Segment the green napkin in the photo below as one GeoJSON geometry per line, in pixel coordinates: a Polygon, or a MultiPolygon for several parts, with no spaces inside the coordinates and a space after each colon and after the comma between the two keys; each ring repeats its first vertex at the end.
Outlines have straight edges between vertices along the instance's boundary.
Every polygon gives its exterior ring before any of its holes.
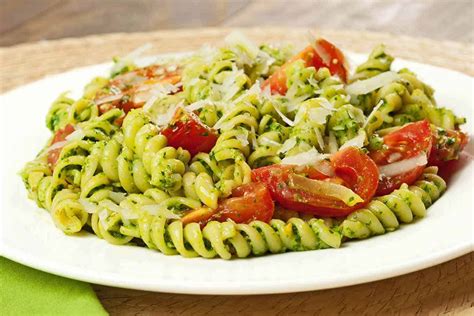
{"type": "Polygon", "coordinates": [[[93,290],[89,284],[53,275],[30,268],[19,264],[0,256],[0,315],[4,316],[11,315],[108,315],[98,300],[93,290]]]}

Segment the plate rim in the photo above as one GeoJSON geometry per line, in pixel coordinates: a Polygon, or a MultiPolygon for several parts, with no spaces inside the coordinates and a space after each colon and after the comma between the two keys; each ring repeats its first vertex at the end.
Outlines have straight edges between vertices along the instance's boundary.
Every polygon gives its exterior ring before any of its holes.
{"type": "MultiPolygon", "coordinates": [[[[375,274],[373,273],[359,274],[355,276],[347,277],[343,280],[320,283],[316,285],[314,283],[286,285],[284,290],[280,287],[274,289],[272,285],[256,285],[256,287],[240,289],[238,286],[228,284],[208,287],[192,283],[186,287],[184,283],[160,284],[153,285],[130,281],[113,281],[106,277],[102,278],[95,275],[91,276],[79,269],[72,271],[58,267],[47,263],[43,264],[34,262],[34,256],[28,259],[29,256],[15,250],[8,252],[2,250],[1,255],[13,261],[38,270],[71,279],[95,284],[137,290],[180,294],[203,295],[253,295],[276,294],[294,293],[329,289],[368,283],[400,276],[435,266],[459,257],[474,251],[474,244],[467,243],[454,248],[447,252],[434,253],[429,260],[424,257],[408,263],[403,264],[399,264],[397,269],[384,268],[375,274]]],[[[222,260],[218,258],[206,260],[222,260]]]]}

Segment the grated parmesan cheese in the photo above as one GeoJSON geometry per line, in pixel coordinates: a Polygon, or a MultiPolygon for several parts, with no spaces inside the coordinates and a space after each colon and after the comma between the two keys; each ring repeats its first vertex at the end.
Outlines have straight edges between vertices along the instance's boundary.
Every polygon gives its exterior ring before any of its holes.
{"type": "Polygon", "coordinates": [[[297,142],[295,138],[289,138],[284,142],[282,146],[277,152],[277,154],[279,154],[283,153],[283,154],[287,152],[296,146],[297,142]]]}
{"type": "Polygon", "coordinates": [[[347,85],[345,89],[348,94],[355,95],[364,95],[384,86],[400,79],[400,76],[396,72],[388,71],[375,76],[368,79],[363,80],[359,80],[347,85]]]}
{"type": "Polygon", "coordinates": [[[85,212],[89,214],[93,214],[97,212],[98,208],[98,207],[96,204],[89,201],[85,199],[81,198],[77,201],[83,206],[85,212]]]}
{"type": "Polygon", "coordinates": [[[170,219],[180,219],[180,216],[174,213],[170,210],[165,207],[161,204],[148,204],[150,205],[145,205],[141,207],[142,210],[147,212],[151,215],[165,217],[163,218],[170,219]]]}
{"type": "Polygon", "coordinates": [[[282,159],[281,164],[302,165],[310,165],[315,164],[320,161],[326,159],[330,157],[330,155],[326,154],[322,154],[318,152],[315,148],[313,148],[309,150],[309,151],[301,153],[282,159]]]}
{"type": "Polygon", "coordinates": [[[367,137],[366,132],[362,129],[360,129],[357,136],[345,142],[340,148],[340,150],[342,150],[349,147],[353,147],[362,148],[364,145],[366,141],[367,137]]]}
{"type": "Polygon", "coordinates": [[[399,175],[412,170],[413,169],[420,166],[425,166],[427,163],[427,157],[425,153],[418,154],[418,156],[389,164],[381,166],[379,166],[379,171],[381,176],[391,177],[394,176],[399,175]]]}
{"type": "Polygon", "coordinates": [[[85,133],[83,129],[79,128],[76,129],[76,130],[67,136],[65,137],[66,141],[71,142],[69,141],[79,140],[83,139],[85,137],[85,133]]]}

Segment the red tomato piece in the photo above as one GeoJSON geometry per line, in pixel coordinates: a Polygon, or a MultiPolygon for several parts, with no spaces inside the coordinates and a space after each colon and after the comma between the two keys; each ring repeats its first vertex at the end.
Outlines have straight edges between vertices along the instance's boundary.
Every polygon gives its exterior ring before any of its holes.
{"type": "Polygon", "coordinates": [[[353,206],[348,206],[343,202],[332,197],[326,196],[316,193],[291,187],[289,183],[290,174],[305,174],[298,172],[298,167],[290,166],[275,165],[259,168],[252,171],[252,180],[264,183],[270,191],[272,198],[282,206],[288,209],[310,213],[320,216],[338,217],[346,215],[359,208],[370,201],[376,190],[379,176],[377,167],[373,161],[364,153],[360,150],[354,147],[349,147],[335,154],[331,159],[331,164],[335,173],[334,177],[322,176],[316,180],[329,181],[346,186],[352,190],[361,197],[364,201],[353,206]]]}
{"type": "Polygon", "coordinates": [[[110,81],[107,86],[106,93],[100,92],[95,96],[95,100],[100,103],[100,100],[106,98],[113,96],[115,94],[110,94],[109,90],[113,90],[121,97],[117,100],[100,104],[99,109],[100,115],[114,108],[122,109],[127,114],[131,109],[140,108],[146,103],[144,101],[134,102],[134,96],[139,93],[145,93],[152,85],[160,83],[167,83],[175,85],[181,81],[181,76],[182,68],[177,66],[172,66],[166,67],[162,65],[151,65],[146,67],[136,69],[117,76],[110,81]]]}
{"type": "Polygon", "coordinates": [[[380,196],[388,194],[399,188],[404,183],[408,184],[408,185],[412,184],[417,181],[417,180],[422,174],[426,166],[418,166],[418,167],[399,175],[388,177],[384,176],[380,179],[378,187],[376,193],[377,196],[380,196]]]}
{"type": "Polygon", "coordinates": [[[258,220],[268,222],[272,219],[274,210],[274,205],[269,191],[264,184],[258,183],[249,183],[238,187],[234,190],[231,197],[220,202],[217,209],[213,210],[209,208],[202,208],[191,212],[182,218],[182,222],[186,224],[192,222],[196,222],[203,225],[210,221],[214,220],[222,222],[230,219],[237,223],[250,223],[251,221],[258,220]]]}
{"type": "MultiPolygon", "coordinates": [[[[60,142],[65,141],[66,137],[76,130],[75,129],[70,123],[63,128],[58,130],[55,134],[50,145],[50,146],[56,143],[60,142]]],[[[48,162],[51,168],[53,168],[56,164],[62,149],[62,147],[61,147],[48,151],[48,162]]]]}
{"type": "MultiPolygon", "coordinates": [[[[106,103],[99,105],[98,109],[100,114],[103,114],[109,111],[114,108],[122,109],[126,115],[130,110],[142,107],[144,103],[135,103],[131,100],[131,96],[129,95],[125,95],[119,100],[115,101],[111,103],[106,103]]],[[[122,123],[125,116],[122,116],[118,121],[121,123],[117,125],[120,125],[122,123]]]]}
{"type": "Polygon", "coordinates": [[[269,222],[272,218],[274,210],[274,204],[269,191],[266,186],[260,183],[250,183],[237,187],[232,194],[232,198],[225,199],[219,204],[215,218],[219,221],[224,221],[228,219],[231,219],[237,223],[248,223],[254,220],[269,222]]]}
{"type": "MultiPolygon", "coordinates": [[[[343,82],[347,82],[348,72],[346,65],[345,57],[341,50],[333,44],[326,40],[321,38],[316,41],[316,46],[317,50],[321,49],[323,54],[326,54],[328,58],[328,62],[321,60],[324,67],[328,67],[332,75],[338,75],[343,82]]],[[[317,67],[319,61],[313,61],[313,65],[318,68],[322,66],[317,67]]]]}
{"type": "Polygon", "coordinates": [[[197,223],[203,226],[207,223],[212,220],[212,216],[216,213],[216,210],[210,208],[204,207],[197,209],[191,211],[181,218],[182,223],[186,225],[186,224],[193,223],[197,223]]]}
{"type": "Polygon", "coordinates": [[[219,134],[213,129],[203,124],[197,116],[193,112],[188,112],[182,108],[178,108],[172,120],[168,126],[160,132],[167,137],[168,145],[177,148],[181,147],[189,151],[193,156],[200,152],[207,153],[212,149],[216,142],[219,134]]]}
{"type": "Polygon", "coordinates": [[[306,67],[314,67],[318,69],[326,66],[330,71],[332,75],[338,75],[343,82],[347,82],[347,70],[345,57],[341,50],[327,40],[321,38],[315,41],[315,47],[310,45],[290,59],[284,64],[262,84],[262,88],[269,86],[272,93],[277,93],[283,95],[286,93],[287,89],[286,80],[287,82],[286,71],[287,67],[297,60],[303,60],[306,67]]]}
{"type": "Polygon", "coordinates": [[[397,130],[396,131],[386,135],[383,138],[384,145],[382,149],[375,151],[369,153],[370,157],[375,161],[377,165],[383,165],[397,161],[414,157],[418,155],[423,151],[429,151],[431,147],[431,131],[430,124],[427,120],[417,121],[419,122],[410,123],[397,130]],[[398,157],[396,159],[392,157],[398,157]]]}
{"type": "Polygon", "coordinates": [[[437,128],[433,130],[432,137],[433,146],[432,146],[429,158],[428,164],[441,167],[450,161],[459,159],[460,154],[469,141],[469,138],[466,133],[458,130],[445,130],[437,128]]]}
{"type": "MultiPolygon", "coordinates": [[[[398,130],[383,137],[384,144],[382,149],[368,153],[378,166],[381,166],[415,157],[424,152],[428,155],[431,149],[432,140],[430,124],[427,120],[410,123],[398,130]]],[[[379,195],[385,195],[399,188],[403,183],[412,184],[420,177],[424,170],[425,166],[418,166],[413,169],[398,175],[387,177],[382,175],[376,194],[379,195]]]]}
{"type": "Polygon", "coordinates": [[[356,193],[365,201],[369,201],[374,196],[378,183],[379,174],[378,169],[374,161],[366,154],[361,151],[361,150],[354,147],[349,147],[346,149],[335,153],[331,158],[331,162],[335,171],[335,175],[343,180],[349,188],[350,188],[356,193]]]}

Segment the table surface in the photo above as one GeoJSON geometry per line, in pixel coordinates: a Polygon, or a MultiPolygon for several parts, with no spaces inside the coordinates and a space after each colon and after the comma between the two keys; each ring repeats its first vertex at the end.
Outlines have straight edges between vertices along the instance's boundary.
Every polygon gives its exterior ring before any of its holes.
{"type": "Polygon", "coordinates": [[[0,46],[6,46],[23,42],[115,32],[136,32],[169,29],[222,26],[230,27],[278,26],[283,27],[306,27],[330,29],[348,29],[362,31],[385,32],[416,37],[427,37],[432,39],[470,42],[474,41],[474,1],[470,0],[302,0],[295,1],[281,0],[138,0],[131,1],[123,0],[1,0],[0,5],[0,46]]]}
{"type": "MultiPolygon", "coordinates": [[[[384,41],[395,55],[450,68],[474,75],[473,44],[448,42],[444,40],[472,42],[474,31],[472,27],[472,1],[352,1],[350,9],[330,20],[326,17],[329,12],[340,11],[348,6],[348,1],[333,1],[329,4],[318,1],[299,0],[298,5],[288,8],[283,1],[217,1],[206,0],[201,3],[177,0],[171,5],[171,1],[123,1],[77,1],[29,0],[25,1],[3,0],[0,12],[0,45],[6,46],[23,42],[117,31],[144,31],[156,29],[202,26],[239,26],[268,25],[317,27],[317,32],[334,40],[344,48],[366,53],[375,43],[384,41]],[[398,36],[353,31],[354,29],[392,32],[414,36],[429,36],[442,42],[398,36]],[[350,28],[351,31],[324,31],[319,28],[350,28]],[[406,6],[410,6],[410,14],[398,14],[405,11],[406,6]],[[454,16],[458,18],[452,23],[444,23],[454,16]],[[123,14],[131,11],[127,19],[122,19],[123,14]],[[309,10],[313,5],[320,10],[309,10]]],[[[472,253],[443,264],[395,278],[337,289],[290,294],[247,296],[200,296],[145,292],[94,285],[97,295],[107,310],[113,315],[182,314],[322,314],[461,314],[472,315],[474,311],[474,254],[472,253]]],[[[217,43],[227,31],[214,29],[198,30],[184,29],[180,31],[157,32],[149,34],[116,34],[58,41],[27,44],[0,49],[0,92],[49,74],[59,72],[75,67],[104,61],[117,54],[122,54],[146,41],[154,42],[158,53],[196,49],[204,42],[217,43]]],[[[256,40],[303,39],[302,30],[273,29],[269,31],[255,30],[248,31],[256,40]]]]}

